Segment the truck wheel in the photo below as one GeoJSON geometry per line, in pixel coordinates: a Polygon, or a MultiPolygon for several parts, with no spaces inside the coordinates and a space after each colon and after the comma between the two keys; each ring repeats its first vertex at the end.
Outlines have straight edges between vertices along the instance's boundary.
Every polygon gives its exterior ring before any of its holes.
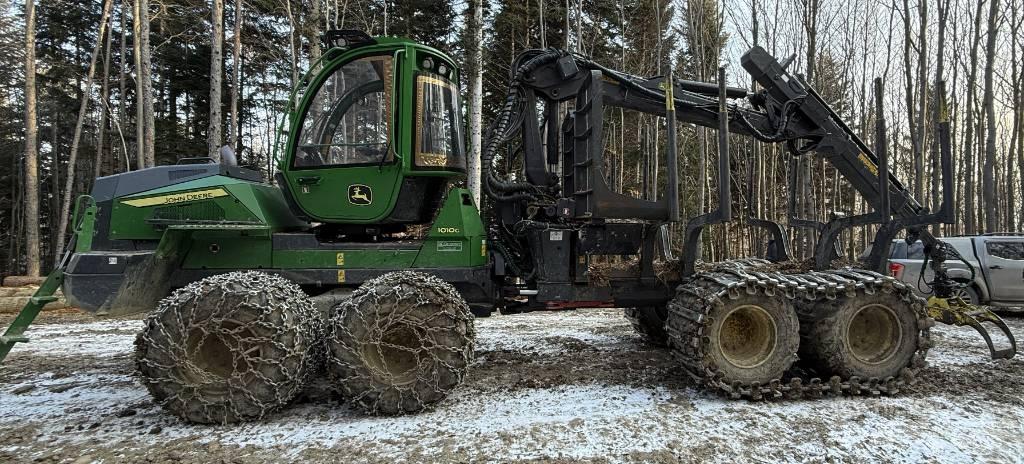
{"type": "Polygon", "coordinates": [[[854,297],[846,297],[827,302],[819,302],[813,312],[819,317],[802,317],[801,358],[825,375],[837,375],[843,378],[853,377],[882,379],[898,376],[901,370],[910,364],[918,349],[919,333],[919,318],[911,302],[905,301],[894,293],[879,292],[872,294],[859,293],[854,297]]]}
{"type": "Polygon", "coordinates": [[[322,358],[322,324],[310,301],[297,285],[279,276],[247,271],[212,276],[193,283],[176,291],[160,302],[156,311],[149,316],[136,340],[136,362],[142,381],[157,403],[173,414],[196,423],[229,423],[259,418],[287,404],[301,389],[322,358]]]}
{"type": "Polygon", "coordinates": [[[333,309],[327,339],[329,372],[345,397],[369,413],[390,415],[417,412],[442,399],[462,381],[474,357],[474,321],[469,307],[453,286],[433,276],[411,271],[401,271],[386,274],[366,282],[347,299],[333,309]]]}
{"type": "Polygon", "coordinates": [[[665,328],[665,322],[667,315],[665,306],[644,306],[636,307],[624,308],[624,315],[630,322],[636,332],[649,344],[662,347],[667,346],[668,342],[668,335],[665,328]]]}
{"type": "Polygon", "coordinates": [[[976,288],[971,284],[954,289],[951,296],[954,297],[960,297],[964,301],[972,305],[980,305],[980,297],[976,288]]]}

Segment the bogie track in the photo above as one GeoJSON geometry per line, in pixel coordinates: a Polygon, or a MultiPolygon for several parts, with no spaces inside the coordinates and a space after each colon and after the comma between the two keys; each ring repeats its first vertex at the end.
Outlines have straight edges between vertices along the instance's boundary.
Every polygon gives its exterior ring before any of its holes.
{"type": "Polygon", "coordinates": [[[813,397],[824,395],[870,395],[893,394],[913,382],[931,344],[929,330],[934,322],[924,314],[924,301],[914,295],[909,287],[893,278],[864,270],[852,269],[790,273],[775,271],[769,263],[758,259],[718,263],[686,280],[677,289],[676,296],[669,304],[666,324],[670,345],[689,375],[709,388],[731,398],[757,399],[813,397]],[[728,338],[737,334],[746,341],[729,343],[728,338]],[[752,357],[737,357],[735,353],[761,353],[752,357]],[[799,331],[786,330],[797,319],[799,331]],[[769,343],[765,342],[765,334],[775,336],[769,343]],[[738,321],[728,322],[738,314],[742,315],[738,321]]]}

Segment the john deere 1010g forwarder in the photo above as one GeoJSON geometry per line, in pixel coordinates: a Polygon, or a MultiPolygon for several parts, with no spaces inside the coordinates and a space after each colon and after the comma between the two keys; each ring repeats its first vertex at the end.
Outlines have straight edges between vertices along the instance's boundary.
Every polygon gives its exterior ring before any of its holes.
{"type": "MultiPolygon", "coordinates": [[[[940,212],[930,215],[888,171],[883,149],[877,158],[805,82],[758,47],[743,55],[742,64],[764,90],[756,93],[725,86],[723,70],[718,85],[624,74],[560,50],[529,50],[515,61],[507,101],[490,126],[482,155],[484,202],[482,217],[469,191],[456,186],[466,172],[457,71],[453,61],[438,50],[396,38],[372,38],[356,31],[331,31],[324,37],[328,50],[296,88],[281,128],[275,186],[248,169],[210,162],[158,167],[101,178],[76,207],[72,250],[0,340],[0,360],[60,285],[71,304],[106,315],[154,309],[137,341],[137,363],[142,382],[166,410],[194,422],[227,422],[257,418],[288,403],[321,366],[345,398],[372,413],[411,413],[439,400],[459,384],[473,358],[474,315],[548,308],[623,306],[637,329],[652,342],[671,345],[684,371],[710,388],[735,398],[896,393],[923,365],[932,318],[980,327],[978,320],[994,321],[1010,336],[998,318],[947,298],[954,283],[941,272],[948,251],[921,226],[950,219],[948,123],[939,124],[947,200],[940,212]],[[729,131],[788,146],[796,157],[813,150],[823,155],[876,210],[815,225],[819,235],[813,271],[785,273],[760,258],[696,265],[698,242],[702,227],[731,220],[728,141],[729,131]],[[686,220],[683,259],[670,257],[666,224],[679,220],[675,130],[666,131],[667,195],[653,201],[616,193],[605,182],[603,120],[607,108],[620,108],[664,118],[671,129],[680,120],[720,130],[718,210],[686,220]],[[893,236],[903,229],[927,242],[937,274],[936,298],[928,306],[900,282],[866,269],[829,270],[839,231],[869,222],[881,225],[867,269],[880,270],[893,236]],[[627,256],[636,264],[595,272],[595,265],[610,256],[627,256]]],[[[787,259],[785,229],[771,221],[751,220],[772,232],[777,260],[787,259]]],[[[1013,356],[1012,347],[993,356],[1013,356]]]]}

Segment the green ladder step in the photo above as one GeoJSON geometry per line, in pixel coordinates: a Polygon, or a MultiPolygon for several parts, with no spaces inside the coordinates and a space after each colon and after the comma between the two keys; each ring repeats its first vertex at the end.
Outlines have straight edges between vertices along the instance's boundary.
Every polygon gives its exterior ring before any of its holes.
{"type": "Polygon", "coordinates": [[[55,296],[39,296],[37,297],[31,297],[30,301],[35,304],[44,305],[53,302],[58,301],[59,298],[55,296]]]}
{"type": "Polygon", "coordinates": [[[29,341],[29,338],[24,336],[0,336],[0,344],[3,344],[24,343],[29,341]]]}

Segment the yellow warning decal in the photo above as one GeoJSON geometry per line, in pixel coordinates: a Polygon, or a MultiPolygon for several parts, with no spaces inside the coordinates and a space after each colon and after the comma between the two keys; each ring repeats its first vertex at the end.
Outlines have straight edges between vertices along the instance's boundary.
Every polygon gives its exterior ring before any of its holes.
{"type": "Polygon", "coordinates": [[[337,282],[340,283],[345,283],[346,281],[346,271],[344,270],[338,270],[337,273],[337,282]]]}
{"type": "Polygon", "coordinates": [[[223,188],[216,188],[207,190],[179,193],[127,200],[122,201],[123,204],[135,207],[146,207],[150,206],[172,204],[212,199],[214,198],[228,196],[228,194],[223,188]]]}
{"type": "Polygon", "coordinates": [[[862,163],[873,175],[878,176],[878,169],[876,165],[870,160],[866,154],[862,152],[858,156],[858,158],[862,163]]]}
{"type": "Polygon", "coordinates": [[[336,254],[336,262],[337,266],[344,266],[345,264],[345,254],[342,252],[340,252],[336,254]]]}

